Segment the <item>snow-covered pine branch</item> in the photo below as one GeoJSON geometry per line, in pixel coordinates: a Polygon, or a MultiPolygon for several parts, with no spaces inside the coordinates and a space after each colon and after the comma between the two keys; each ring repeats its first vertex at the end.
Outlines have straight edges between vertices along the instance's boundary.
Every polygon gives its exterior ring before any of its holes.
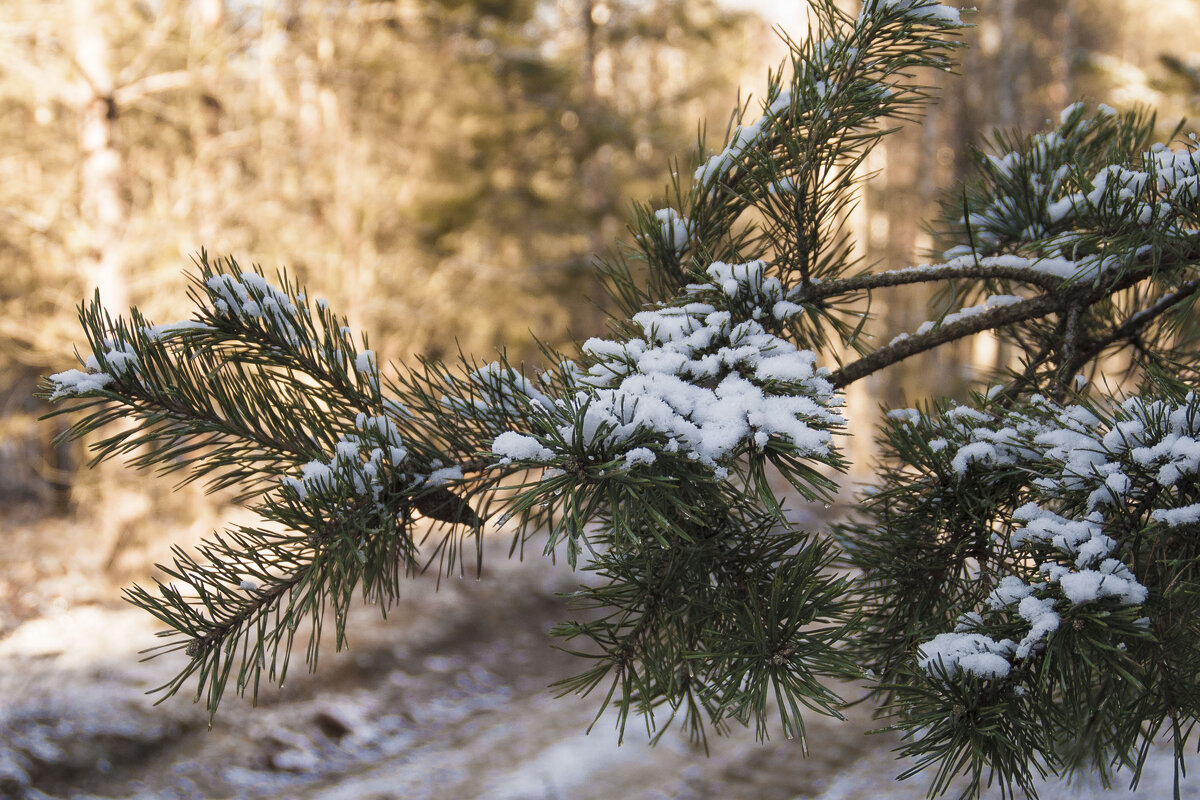
{"type": "Polygon", "coordinates": [[[298,285],[201,255],[192,290],[194,317],[165,325],[111,316],[94,301],[81,310],[88,352],[80,366],[48,377],[43,395],[77,418],[68,436],[89,439],[96,454],[237,488],[265,523],[214,535],[195,555],[177,551],[155,587],[129,589],[127,597],[167,625],[165,650],[186,658],[166,696],[193,680],[212,714],[228,685],[256,695],[261,679],[282,680],[299,627],[318,629],[331,610],[341,646],[353,593],[389,607],[405,576],[432,566],[458,570],[487,527],[505,527],[520,546],[535,539],[593,577],[571,599],[588,614],[553,631],[588,665],[556,687],[565,693],[599,692],[620,723],[640,714],[655,738],[677,717],[697,741],[738,721],[765,737],[776,714],[786,735],[804,738],[803,710],[839,715],[834,681],[862,678],[916,761],[906,775],[932,768],[934,795],[965,773],[970,794],[997,779],[1005,791],[1033,792],[1035,774],[1141,764],[1159,731],[1171,733],[1179,762],[1200,708],[1200,550],[1198,334],[1193,322],[1200,285],[1200,161],[1193,141],[1155,143],[1153,115],[1071,106],[1051,132],[1003,138],[949,205],[944,263],[864,272],[844,227],[863,161],[894,121],[917,119],[927,98],[920,70],[950,67],[960,13],[935,1],[867,0],[858,15],[845,15],[832,0],[812,0],[814,25],[757,101],[738,109],[722,145],[679,172],[665,207],[637,209],[630,244],[600,268],[618,311],[608,331],[569,354],[546,351],[551,367],[535,378],[502,357],[494,363],[424,361],[390,370],[321,300],[312,305],[298,285]],[[897,361],[990,328],[1028,354],[1002,385],[970,401],[894,412],[883,429],[887,451],[856,519],[827,536],[802,533],[789,523],[767,469],[779,472],[805,501],[828,499],[843,466],[841,388],[897,361]],[[912,282],[945,284],[956,302],[928,323],[879,347],[864,338],[859,299],[912,282]],[[1086,379],[1114,351],[1126,352],[1144,388],[1128,398],[1086,379]]]}
{"type": "Polygon", "coordinates": [[[1033,792],[1031,763],[1053,771],[1097,768],[1104,775],[1164,730],[1185,737],[1183,720],[1194,716],[1194,570],[1200,562],[1194,531],[1200,528],[1200,400],[1192,392],[1166,391],[1157,396],[1133,396],[1108,411],[1089,403],[1059,404],[1037,394],[1012,407],[1000,391],[972,402],[892,412],[887,433],[892,465],[864,501],[863,519],[840,530],[849,563],[862,572],[865,626],[855,646],[863,665],[879,677],[878,691],[908,737],[903,752],[939,771],[935,783],[942,786],[954,773],[938,754],[949,746],[969,760],[971,773],[980,776],[994,770],[1027,792],[1033,792]]]}

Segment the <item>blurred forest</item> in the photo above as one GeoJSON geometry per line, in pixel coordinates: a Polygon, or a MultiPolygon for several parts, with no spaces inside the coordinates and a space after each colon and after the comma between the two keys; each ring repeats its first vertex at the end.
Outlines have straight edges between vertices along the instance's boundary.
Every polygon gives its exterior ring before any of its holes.
{"type": "MultiPolygon", "coordinates": [[[[77,303],[96,288],[113,311],[135,304],[159,322],[188,315],[182,272],[199,248],[289,272],[367,331],[382,360],[467,353],[486,359],[497,347],[536,362],[535,336],[557,346],[596,333],[604,321],[592,258],[622,238],[630,202],[661,198],[675,157],[687,169],[702,119],[711,139],[722,135],[740,85],[754,93],[785,50],[764,19],[712,0],[47,0],[0,5],[0,505],[0,634],[42,601],[23,587],[54,579],[61,595],[73,569],[118,583],[145,572],[174,543],[205,534],[224,518],[196,487],[181,489],[110,466],[89,472],[83,450],[53,445],[55,425],[36,422],[45,409],[32,395],[39,376],[72,367],[77,303]]],[[[1200,56],[1190,50],[1200,11],[1195,0],[983,0],[958,74],[930,76],[941,97],[921,126],[909,126],[872,155],[877,177],[866,186],[852,224],[863,258],[896,267],[929,258],[938,242],[920,221],[935,218],[945,190],[970,172],[971,146],[990,128],[1035,130],[1078,96],[1122,108],[1138,102],[1158,107],[1165,132],[1200,103],[1200,56]]],[[[853,460],[869,467],[871,421],[879,408],[958,391],[1014,356],[986,333],[968,344],[854,385],[850,400],[853,460]]],[[[928,298],[914,291],[871,308],[883,341],[930,318],[928,298]]]]}

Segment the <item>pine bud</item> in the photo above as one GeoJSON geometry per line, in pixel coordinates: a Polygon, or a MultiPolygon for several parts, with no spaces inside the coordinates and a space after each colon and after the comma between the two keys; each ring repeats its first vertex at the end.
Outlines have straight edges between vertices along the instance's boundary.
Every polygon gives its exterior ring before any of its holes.
{"type": "Polygon", "coordinates": [[[476,527],[482,526],[483,522],[469,504],[449,490],[444,488],[440,488],[414,497],[412,501],[413,507],[424,516],[441,521],[456,524],[466,524],[476,527]]]}

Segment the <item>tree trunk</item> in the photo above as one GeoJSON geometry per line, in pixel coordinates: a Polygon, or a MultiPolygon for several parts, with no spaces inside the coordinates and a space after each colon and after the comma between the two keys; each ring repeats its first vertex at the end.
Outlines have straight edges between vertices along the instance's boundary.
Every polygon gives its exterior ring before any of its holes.
{"type": "Polygon", "coordinates": [[[127,223],[127,210],[121,186],[124,169],[123,159],[116,143],[116,126],[119,110],[115,102],[110,42],[103,21],[106,15],[98,6],[100,0],[73,0],[75,61],[83,79],[78,89],[79,143],[81,155],[80,209],[84,230],[81,266],[85,279],[97,287],[107,308],[122,309],[128,307],[128,289],[122,254],[122,236],[127,223]]]}
{"type": "Polygon", "coordinates": [[[1074,99],[1075,95],[1073,76],[1073,65],[1075,46],[1075,22],[1071,0],[1065,0],[1053,20],[1053,38],[1061,44],[1051,65],[1053,82],[1051,88],[1051,102],[1057,107],[1064,107],[1074,99]]]}

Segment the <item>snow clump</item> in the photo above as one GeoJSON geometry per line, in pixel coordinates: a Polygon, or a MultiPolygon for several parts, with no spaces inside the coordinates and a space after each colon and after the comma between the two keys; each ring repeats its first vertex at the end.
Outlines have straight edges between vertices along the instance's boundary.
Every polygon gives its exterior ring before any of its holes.
{"type": "Polygon", "coordinates": [[[134,376],[138,373],[139,356],[131,343],[112,339],[104,341],[104,346],[110,348],[103,354],[103,362],[95,355],[88,355],[84,363],[85,370],[72,369],[53,374],[48,377],[53,389],[49,399],[52,401],[64,397],[102,390],[114,380],[127,374],[134,376]]]}
{"type": "Polygon", "coordinates": [[[845,423],[836,409],[842,404],[824,370],[816,366],[816,356],[769,332],[762,323],[775,320],[775,310],[785,293],[778,279],[766,276],[762,260],[740,264],[713,263],[706,272],[711,282],[689,286],[685,304],[639,312],[632,320],[643,335],[622,340],[592,338],[583,345],[586,366],[573,365],[568,369],[574,389],[554,402],[509,378],[506,386],[525,395],[526,407],[546,415],[548,434],[532,436],[505,429],[495,439],[491,450],[503,460],[531,462],[549,466],[582,450],[594,459],[624,458],[627,465],[648,464],[663,454],[678,454],[723,472],[718,463],[746,450],[782,446],[807,456],[822,457],[830,454],[832,430],[845,423]]]}
{"type": "Polygon", "coordinates": [[[282,334],[287,341],[298,344],[302,341],[296,319],[300,311],[286,292],[272,284],[261,275],[251,271],[244,271],[237,277],[223,273],[214,274],[204,282],[214,309],[220,316],[239,317],[247,321],[258,320],[282,334]]]}
{"type": "Polygon", "coordinates": [[[867,15],[899,11],[905,17],[910,19],[950,26],[962,26],[962,22],[959,10],[931,0],[868,0],[864,3],[859,17],[860,21],[867,15]]]}
{"type": "Polygon", "coordinates": [[[328,458],[313,459],[300,467],[300,477],[284,476],[280,483],[291,490],[299,500],[305,501],[311,492],[347,494],[358,497],[368,497],[378,505],[389,475],[405,462],[408,454],[395,425],[386,415],[369,415],[361,411],[356,418],[356,433],[342,433],[328,458]]]}
{"type": "Polygon", "coordinates": [[[686,249],[691,235],[691,224],[689,220],[683,217],[676,211],[670,208],[665,208],[654,211],[654,217],[658,221],[663,240],[678,254],[686,249]]]}

